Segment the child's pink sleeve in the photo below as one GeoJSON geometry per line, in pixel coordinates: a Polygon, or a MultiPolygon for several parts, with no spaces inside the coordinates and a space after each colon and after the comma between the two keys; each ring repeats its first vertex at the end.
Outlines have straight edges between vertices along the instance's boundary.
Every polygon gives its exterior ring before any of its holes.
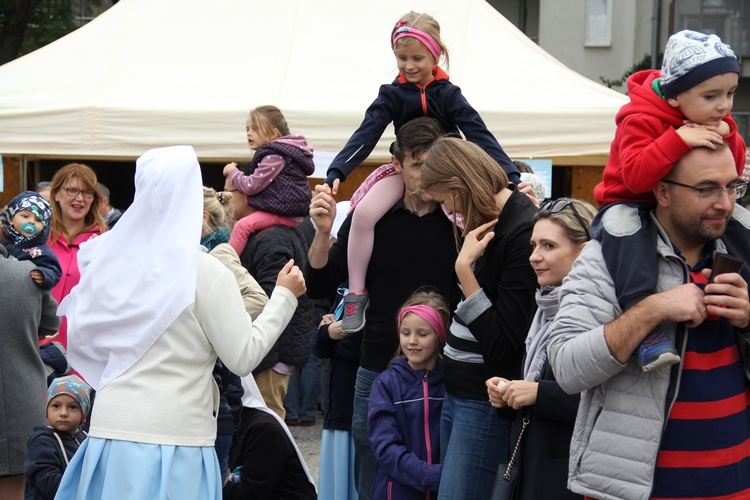
{"type": "Polygon", "coordinates": [[[232,170],[228,176],[232,183],[239,191],[248,196],[256,194],[264,190],[270,183],[281,171],[285,165],[284,158],[278,155],[266,155],[260,162],[254,171],[248,175],[243,174],[242,170],[236,169],[232,170]]]}

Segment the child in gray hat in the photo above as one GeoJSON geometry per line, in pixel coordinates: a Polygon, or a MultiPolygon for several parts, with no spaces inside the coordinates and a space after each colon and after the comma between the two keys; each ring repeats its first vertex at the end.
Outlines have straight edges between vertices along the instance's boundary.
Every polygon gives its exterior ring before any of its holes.
{"type": "MultiPolygon", "coordinates": [[[[616,117],[617,128],[601,183],[596,186],[594,194],[601,208],[591,227],[592,238],[600,241],[608,270],[613,278],[620,305],[624,311],[654,292],[658,274],[656,254],[652,252],[657,238],[657,232],[648,215],[656,202],[652,190],[670,172],[677,161],[694,147],[716,148],[725,142],[734,155],[739,177],[744,169],[746,147],[730,114],[741,68],[733,51],[716,36],[685,30],[672,35],[667,43],[662,69],[639,71],[627,80],[628,94],[631,101],[622,107],[616,117]]],[[[657,329],[647,336],[635,352],[644,372],[681,361],[678,353],[668,338],[657,329]]],[[[745,194],[746,185],[738,180],[729,196],[745,194]]],[[[738,223],[730,221],[727,233],[738,223]]]]}

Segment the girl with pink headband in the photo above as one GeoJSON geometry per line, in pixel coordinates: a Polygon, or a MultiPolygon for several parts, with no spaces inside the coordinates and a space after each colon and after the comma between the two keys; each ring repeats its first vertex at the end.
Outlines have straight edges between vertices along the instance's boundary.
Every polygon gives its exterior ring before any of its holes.
{"type": "MultiPolygon", "coordinates": [[[[391,32],[391,47],[396,57],[399,74],[393,82],[380,87],[379,95],[366,111],[363,122],[329,166],[325,183],[329,194],[336,195],[339,186],[356,167],[363,163],[374,148],[388,125],[393,122],[396,135],[402,125],[417,117],[428,116],[438,120],[446,133],[461,134],[478,145],[503,167],[512,182],[516,184],[520,182],[519,172],[477,113],[463,96],[460,89],[449,81],[448,74],[437,64],[444,60],[448,64],[448,50],[441,40],[439,24],[431,15],[411,11],[400,18],[391,32]]],[[[349,291],[344,298],[345,313],[342,327],[345,334],[361,330],[365,324],[365,311],[370,301],[365,288],[365,277],[372,252],[375,223],[403,197],[405,183],[399,171],[404,167],[392,156],[392,163],[378,168],[365,180],[353,197],[350,210],[359,207],[352,219],[347,255],[349,291]]],[[[406,152],[410,160],[419,161],[406,152]]]]}
{"type": "Polygon", "coordinates": [[[444,391],[440,354],[445,342],[450,313],[445,299],[434,291],[421,290],[414,293],[397,313],[400,342],[399,354],[390,365],[374,382],[371,390],[368,417],[368,434],[377,464],[372,495],[373,500],[390,498],[422,500],[436,498],[442,470],[440,462],[439,431],[444,391]]]}

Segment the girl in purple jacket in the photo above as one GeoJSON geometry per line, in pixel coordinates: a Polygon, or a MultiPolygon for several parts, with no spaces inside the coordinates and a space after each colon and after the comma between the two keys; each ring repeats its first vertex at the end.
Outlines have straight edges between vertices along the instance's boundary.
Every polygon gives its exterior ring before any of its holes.
{"type": "Polygon", "coordinates": [[[372,500],[389,499],[427,499],[436,498],[442,467],[440,463],[439,430],[444,391],[442,365],[440,354],[446,338],[446,325],[451,315],[445,299],[434,291],[421,290],[414,293],[397,312],[400,346],[398,355],[389,367],[374,381],[370,395],[368,435],[377,463],[372,500]]]}

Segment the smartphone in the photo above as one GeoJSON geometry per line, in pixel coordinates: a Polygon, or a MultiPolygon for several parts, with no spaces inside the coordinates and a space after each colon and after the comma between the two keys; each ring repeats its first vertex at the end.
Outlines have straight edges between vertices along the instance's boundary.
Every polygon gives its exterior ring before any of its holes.
{"type": "Polygon", "coordinates": [[[708,285],[714,282],[715,275],[716,276],[727,273],[739,273],[744,265],[744,261],[741,259],[722,252],[716,251],[713,256],[713,261],[712,270],[708,281],[708,285]]]}

